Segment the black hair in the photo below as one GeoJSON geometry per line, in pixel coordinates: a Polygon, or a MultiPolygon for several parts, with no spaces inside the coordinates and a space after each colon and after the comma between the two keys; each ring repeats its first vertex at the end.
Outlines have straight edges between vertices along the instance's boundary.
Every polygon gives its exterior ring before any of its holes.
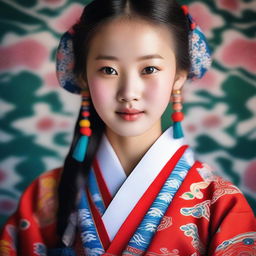
{"type": "MultiPolygon", "coordinates": [[[[86,6],[79,21],[74,27],[74,38],[73,40],[75,60],[74,71],[77,77],[86,80],[86,61],[90,46],[90,42],[94,35],[101,26],[119,17],[138,18],[144,19],[153,24],[162,24],[168,27],[174,39],[177,70],[183,70],[188,72],[190,68],[189,45],[189,23],[179,4],[174,0],[95,0],[86,6]]],[[[67,224],[70,213],[75,210],[79,179],[86,177],[95,155],[102,135],[106,127],[91,103],[91,114],[90,119],[93,133],[90,138],[84,163],[80,163],[72,158],[73,148],[79,136],[79,128],[78,124],[80,120],[80,114],[77,122],[71,147],[65,161],[59,185],[58,194],[57,230],[60,237],[62,236],[67,224]]]]}

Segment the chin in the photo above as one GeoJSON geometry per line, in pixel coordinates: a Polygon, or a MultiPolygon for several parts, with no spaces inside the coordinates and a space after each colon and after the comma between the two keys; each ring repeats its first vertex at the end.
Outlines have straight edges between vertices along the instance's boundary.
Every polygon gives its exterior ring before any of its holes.
{"type": "Polygon", "coordinates": [[[118,136],[123,137],[137,137],[148,134],[147,133],[151,134],[152,130],[153,130],[157,131],[154,128],[154,124],[151,124],[145,125],[145,123],[128,123],[130,124],[125,124],[118,126],[120,125],[113,127],[109,128],[110,132],[118,136]]]}

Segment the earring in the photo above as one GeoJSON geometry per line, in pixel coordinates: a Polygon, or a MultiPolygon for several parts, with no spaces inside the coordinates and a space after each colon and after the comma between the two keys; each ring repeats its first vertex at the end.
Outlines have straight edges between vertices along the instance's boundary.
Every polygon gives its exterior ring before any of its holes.
{"type": "Polygon", "coordinates": [[[72,157],[78,161],[83,163],[86,153],[88,144],[88,140],[92,133],[92,131],[90,127],[91,125],[89,119],[90,114],[89,110],[90,104],[90,96],[89,91],[82,91],[82,95],[81,112],[81,119],[79,123],[80,131],[80,137],[78,140],[73,153],[72,157]]]}
{"type": "Polygon", "coordinates": [[[184,119],[184,115],[182,111],[183,106],[182,105],[182,101],[181,90],[173,90],[172,95],[172,101],[174,113],[171,116],[173,123],[173,136],[176,140],[177,139],[184,137],[181,125],[181,121],[184,119]]]}

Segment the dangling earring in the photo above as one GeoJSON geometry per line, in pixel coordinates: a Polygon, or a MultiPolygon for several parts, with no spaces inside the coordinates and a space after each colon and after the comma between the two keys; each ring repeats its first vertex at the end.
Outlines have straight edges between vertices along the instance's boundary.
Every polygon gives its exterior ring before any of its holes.
{"type": "Polygon", "coordinates": [[[80,129],[80,133],[81,135],[76,144],[72,157],[78,161],[83,163],[86,154],[88,142],[88,140],[92,133],[90,126],[89,116],[90,116],[89,110],[90,104],[90,96],[89,91],[82,91],[82,98],[81,115],[81,119],[79,123],[80,129]]]}
{"type": "Polygon", "coordinates": [[[182,105],[182,101],[181,90],[173,90],[172,95],[172,101],[174,113],[171,116],[173,123],[173,136],[176,140],[177,139],[184,137],[181,125],[181,121],[184,119],[184,115],[182,111],[183,106],[182,105]]]}

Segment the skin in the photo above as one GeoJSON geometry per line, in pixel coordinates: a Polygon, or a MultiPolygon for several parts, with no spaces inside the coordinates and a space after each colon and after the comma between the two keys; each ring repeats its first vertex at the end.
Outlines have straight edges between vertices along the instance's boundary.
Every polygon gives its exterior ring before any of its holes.
{"type": "Polygon", "coordinates": [[[119,18],[102,26],[92,39],[86,65],[87,66],[86,75],[87,80],[86,85],[89,89],[93,103],[97,112],[106,125],[106,135],[114,149],[126,174],[129,175],[141,158],[162,133],[161,128],[161,117],[167,106],[170,100],[171,93],[173,89],[181,89],[186,79],[186,72],[178,71],[176,67],[174,45],[171,33],[168,28],[163,25],[156,25],[140,19],[133,19],[119,18]],[[125,109],[136,109],[142,112],[133,120],[127,120],[120,113],[125,109]],[[139,59],[141,56],[156,55],[162,56],[156,58],[151,56],[143,59],[139,59]],[[106,58],[101,56],[112,56],[115,58],[106,58]]]}

